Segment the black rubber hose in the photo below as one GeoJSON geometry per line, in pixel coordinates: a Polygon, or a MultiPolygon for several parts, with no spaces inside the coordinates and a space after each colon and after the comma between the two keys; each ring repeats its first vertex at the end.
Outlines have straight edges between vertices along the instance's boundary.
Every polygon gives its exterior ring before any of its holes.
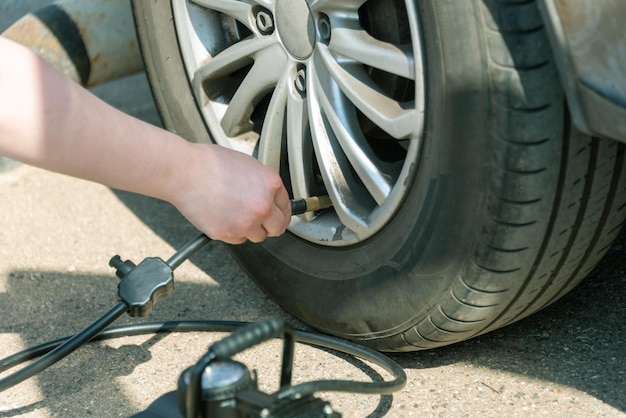
{"type": "MultiPolygon", "coordinates": [[[[91,340],[93,342],[123,337],[149,334],[153,334],[173,332],[207,332],[206,326],[202,325],[207,321],[170,321],[164,322],[123,325],[112,327],[105,330],[91,340]]],[[[20,364],[44,355],[73,337],[71,336],[65,336],[30,347],[0,360],[0,373],[4,372],[20,364]]],[[[213,326],[210,332],[229,332],[246,323],[229,321],[210,321],[213,326]]]]}
{"type": "MultiPolygon", "coordinates": [[[[406,383],[406,374],[400,366],[388,357],[371,349],[336,338],[312,333],[300,330],[294,330],[295,341],[309,345],[326,348],[351,355],[379,366],[393,376],[393,380],[381,382],[361,382],[338,380],[315,381],[287,387],[278,391],[276,396],[283,398],[297,394],[304,395],[322,391],[349,392],[371,394],[389,394],[402,388],[406,383]]],[[[168,321],[117,326],[105,330],[89,340],[99,341],[129,336],[171,332],[231,332],[241,327],[249,324],[244,322],[222,321],[168,321]]],[[[26,349],[0,361],[0,372],[34,358],[53,352],[82,333],[75,336],[64,337],[26,349]]],[[[0,391],[4,390],[28,378],[28,376],[14,383],[0,387],[0,391]]],[[[2,381],[14,381],[11,374],[2,381]]],[[[14,374],[22,372],[25,368],[14,374]]]]}
{"type": "MultiPolygon", "coordinates": [[[[121,316],[128,310],[128,306],[122,302],[119,302],[92,324],[79,333],[65,339],[60,343],[53,347],[41,358],[10,375],[0,380],[0,392],[16,385],[46,369],[94,338],[104,329],[121,316]]],[[[15,365],[22,363],[14,360],[7,361],[8,358],[0,361],[0,364],[11,363],[15,365]]],[[[10,358],[16,357],[12,355],[10,358]]],[[[3,368],[2,371],[7,370],[3,368]]]]}
{"type": "Polygon", "coordinates": [[[200,234],[187,243],[182,247],[173,255],[165,262],[174,270],[193,255],[209,243],[211,242],[211,238],[210,238],[204,234],[200,234]]]}

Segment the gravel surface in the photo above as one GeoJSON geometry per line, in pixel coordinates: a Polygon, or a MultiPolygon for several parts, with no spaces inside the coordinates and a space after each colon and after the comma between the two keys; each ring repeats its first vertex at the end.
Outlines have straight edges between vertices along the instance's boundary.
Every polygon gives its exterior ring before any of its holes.
{"type": "MultiPolygon", "coordinates": [[[[408,381],[405,389],[384,397],[346,394],[323,394],[345,417],[475,416],[626,417],[626,234],[622,234],[601,264],[573,292],[545,310],[506,328],[445,349],[390,356],[406,370],[408,381]]],[[[107,262],[115,253],[137,262],[150,255],[166,258],[197,233],[169,204],[25,166],[17,166],[0,174],[0,358],[27,347],[81,330],[116,302],[117,281],[107,262]]],[[[34,378],[0,394],[0,417],[102,417],[129,416],[146,409],[158,396],[174,389],[180,372],[198,359],[210,344],[225,335],[217,332],[126,337],[87,345],[34,378]]],[[[194,319],[256,321],[277,314],[296,327],[302,326],[261,293],[238,267],[221,243],[212,243],[177,270],[175,294],[158,305],[147,321],[194,319]]],[[[298,344],[294,374],[296,381],[331,378],[368,380],[371,370],[319,350],[298,344]]],[[[95,92],[114,105],[152,123],[159,123],[144,75],[139,75],[98,87],[95,92]]],[[[273,341],[246,352],[237,358],[258,372],[262,390],[277,389],[280,345],[273,341]]],[[[15,10],[19,2],[0,1],[1,13],[15,10]]],[[[118,323],[133,323],[138,320],[124,316],[118,323]]]]}

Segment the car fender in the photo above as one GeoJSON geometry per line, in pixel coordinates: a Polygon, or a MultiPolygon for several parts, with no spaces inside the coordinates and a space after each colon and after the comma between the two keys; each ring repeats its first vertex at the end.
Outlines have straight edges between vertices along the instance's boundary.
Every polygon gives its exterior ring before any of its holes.
{"type": "Polygon", "coordinates": [[[611,138],[626,143],[626,32],[623,25],[626,20],[626,2],[622,0],[539,0],[538,4],[548,33],[574,124],[582,131],[591,135],[611,138]]]}

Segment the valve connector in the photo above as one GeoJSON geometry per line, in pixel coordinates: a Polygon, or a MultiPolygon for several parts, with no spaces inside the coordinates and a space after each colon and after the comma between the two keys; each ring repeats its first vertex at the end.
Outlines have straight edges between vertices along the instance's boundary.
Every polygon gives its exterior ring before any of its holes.
{"type": "MultiPolygon", "coordinates": [[[[159,258],[146,258],[138,265],[130,270],[122,279],[118,285],[118,295],[121,301],[125,303],[129,308],[129,315],[135,317],[143,317],[150,314],[155,304],[168,296],[173,292],[174,284],[173,270],[166,262],[159,258]]],[[[128,267],[123,265],[122,268],[128,267]]]]}
{"type": "Polygon", "coordinates": [[[116,269],[116,276],[121,279],[122,279],[136,267],[136,266],[133,262],[129,260],[123,261],[119,255],[116,255],[111,258],[109,262],[109,266],[116,269]]]}

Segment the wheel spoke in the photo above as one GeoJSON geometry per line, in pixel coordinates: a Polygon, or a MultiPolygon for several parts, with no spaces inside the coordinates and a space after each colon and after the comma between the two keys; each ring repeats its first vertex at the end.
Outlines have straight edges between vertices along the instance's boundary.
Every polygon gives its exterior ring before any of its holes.
{"type": "Polygon", "coordinates": [[[310,3],[310,9],[315,12],[327,10],[337,9],[344,10],[353,10],[355,11],[364,4],[366,0],[344,0],[340,1],[334,0],[311,0],[310,3]]]}
{"type": "MultiPolygon", "coordinates": [[[[313,146],[307,134],[309,125],[306,102],[298,95],[291,94],[288,96],[287,109],[287,140],[289,168],[291,187],[294,198],[304,198],[312,196],[311,189],[311,183],[313,176],[313,146]]],[[[308,213],[300,216],[307,221],[313,218],[313,214],[308,213]]]]}
{"type": "MultiPolygon", "coordinates": [[[[324,182],[328,193],[334,205],[334,209],[344,226],[348,228],[358,236],[365,234],[367,230],[367,218],[369,211],[362,203],[363,197],[363,192],[359,191],[359,181],[353,176],[348,159],[342,151],[335,135],[325,116],[319,96],[325,94],[314,72],[311,72],[308,84],[309,112],[310,124],[314,147],[324,182]]],[[[329,99],[323,99],[325,103],[329,99]]]]}
{"type": "Polygon", "coordinates": [[[287,127],[288,149],[289,163],[291,182],[294,197],[301,198],[310,196],[309,190],[312,154],[312,148],[310,142],[306,141],[305,129],[308,124],[305,103],[301,98],[290,95],[288,99],[287,110],[287,127]]]}
{"type": "Polygon", "coordinates": [[[318,99],[334,135],[358,176],[378,205],[382,205],[391,191],[395,179],[380,170],[387,165],[374,155],[360,128],[354,108],[329,77],[327,73],[317,67],[317,72],[319,83],[317,89],[320,93],[318,99]]]}
{"type": "Polygon", "coordinates": [[[396,139],[405,139],[413,134],[417,126],[417,117],[412,103],[402,104],[386,96],[381,90],[370,78],[361,65],[353,65],[347,64],[343,66],[336,62],[327,47],[319,46],[317,56],[321,59],[327,68],[344,93],[361,112],[380,128],[396,139]]]}
{"type": "Polygon", "coordinates": [[[239,21],[244,24],[250,29],[254,28],[253,19],[252,6],[244,2],[233,0],[191,0],[193,3],[211,10],[223,13],[239,21]]]}
{"type": "Polygon", "coordinates": [[[338,28],[333,29],[331,41],[329,48],[332,53],[341,55],[361,63],[411,80],[415,80],[415,67],[410,44],[404,45],[396,45],[380,41],[372,37],[365,31],[361,29],[357,30],[349,28],[338,28]]]}
{"type": "Polygon", "coordinates": [[[258,39],[252,38],[237,43],[224,50],[217,55],[204,61],[195,72],[194,77],[194,83],[202,83],[220,78],[244,67],[252,62],[259,52],[266,49],[276,41],[271,38],[258,39]]]}
{"type": "Polygon", "coordinates": [[[276,0],[253,0],[255,3],[267,9],[271,9],[275,4],[276,0]]]}
{"type": "Polygon", "coordinates": [[[279,45],[275,44],[257,55],[252,67],[233,96],[221,122],[222,128],[227,135],[232,137],[238,135],[251,129],[252,125],[250,117],[256,105],[277,83],[287,64],[287,57],[283,50],[279,45]]]}
{"type": "Polygon", "coordinates": [[[289,72],[285,72],[282,79],[278,82],[274,91],[267,110],[260,139],[259,146],[258,160],[267,166],[272,168],[279,173],[280,169],[280,163],[282,156],[282,143],[285,136],[284,126],[289,89],[289,72]]]}

